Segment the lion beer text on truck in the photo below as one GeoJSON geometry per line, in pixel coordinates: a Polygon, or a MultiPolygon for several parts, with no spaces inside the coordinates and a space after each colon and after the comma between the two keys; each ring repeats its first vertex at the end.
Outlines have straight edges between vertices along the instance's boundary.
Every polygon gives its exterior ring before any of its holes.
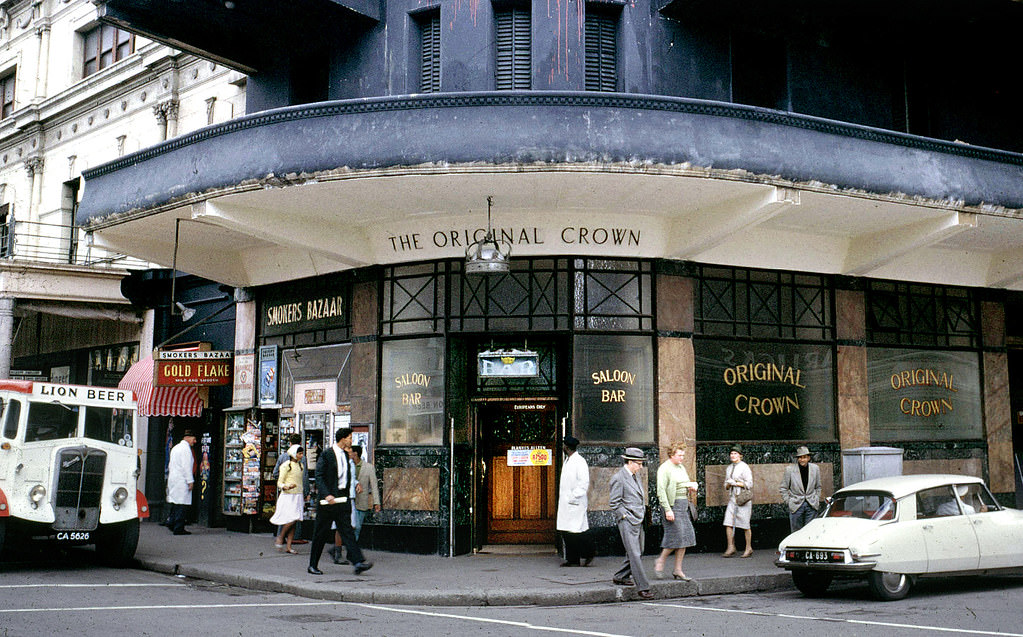
{"type": "Polygon", "coordinates": [[[44,538],[64,544],[94,544],[103,560],[115,565],[126,565],[133,558],[139,538],[139,520],[149,516],[147,500],[135,487],[139,472],[136,436],[136,405],[132,391],[113,388],[80,386],[33,381],[0,380],[0,554],[4,544],[13,546],[44,538]]]}

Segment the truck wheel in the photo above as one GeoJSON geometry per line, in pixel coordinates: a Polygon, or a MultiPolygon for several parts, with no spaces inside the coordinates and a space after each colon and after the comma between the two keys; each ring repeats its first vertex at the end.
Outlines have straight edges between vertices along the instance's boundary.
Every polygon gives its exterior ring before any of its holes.
{"type": "Polygon", "coordinates": [[[871,571],[868,576],[868,582],[872,593],[876,599],[883,601],[891,601],[900,600],[906,597],[912,588],[913,582],[911,576],[904,574],[888,572],[871,571]]]}
{"type": "Polygon", "coordinates": [[[104,526],[98,530],[98,536],[96,544],[96,551],[100,560],[111,566],[121,568],[130,566],[133,561],[139,539],[140,529],[138,518],[104,526]]]}
{"type": "Polygon", "coordinates": [[[831,574],[813,571],[793,570],[792,573],[793,581],[797,589],[801,591],[805,596],[813,598],[821,597],[825,594],[831,583],[833,578],[831,574]]]}

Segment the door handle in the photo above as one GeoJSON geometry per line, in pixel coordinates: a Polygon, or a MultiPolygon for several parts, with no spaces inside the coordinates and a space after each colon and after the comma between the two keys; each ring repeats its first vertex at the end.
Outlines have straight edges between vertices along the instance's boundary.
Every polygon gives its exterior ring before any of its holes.
{"type": "Polygon", "coordinates": [[[929,525],[925,525],[921,528],[924,530],[933,530],[933,525],[931,525],[927,524],[929,525]]]}

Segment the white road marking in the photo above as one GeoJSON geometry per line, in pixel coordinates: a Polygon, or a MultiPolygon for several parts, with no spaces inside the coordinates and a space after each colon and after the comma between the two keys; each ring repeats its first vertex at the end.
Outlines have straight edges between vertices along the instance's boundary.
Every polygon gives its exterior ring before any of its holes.
{"type": "Polygon", "coordinates": [[[186,584],[174,583],[118,583],[96,584],[65,584],[22,584],[0,585],[0,589],[41,588],[47,588],[51,587],[62,588],[123,588],[146,587],[183,587],[187,586],[186,584]]]}
{"type": "Polygon", "coordinates": [[[759,611],[755,611],[674,604],[659,604],[647,603],[647,605],[662,607],[670,607],[691,610],[708,611],[741,614],[757,616],[816,621],[832,623],[844,623],[860,625],[921,630],[926,631],[942,632],[1003,637],[1023,637],[1023,633],[1014,633],[932,626],[876,621],[839,618],[806,616],[759,611]]]}
{"type": "Polygon", "coordinates": [[[161,610],[180,610],[231,608],[306,607],[321,606],[357,606],[374,610],[402,613],[475,622],[505,625],[538,631],[564,633],[597,637],[630,637],[626,635],[538,625],[516,621],[473,617],[447,613],[431,612],[361,603],[347,602],[322,601],[312,602],[275,603],[271,602],[220,604],[181,604],[159,605],[59,607],[41,608],[0,608],[0,614],[51,612],[75,612],[161,610]]]}

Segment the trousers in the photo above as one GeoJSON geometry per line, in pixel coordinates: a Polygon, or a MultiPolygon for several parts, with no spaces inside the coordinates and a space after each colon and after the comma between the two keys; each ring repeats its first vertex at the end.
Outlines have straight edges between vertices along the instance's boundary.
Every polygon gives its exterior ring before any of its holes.
{"type": "Polygon", "coordinates": [[[643,524],[633,524],[626,520],[619,520],[618,528],[626,553],[622,568],[615,574],[615,578],[623,578],[631,575],[636,584],[637,590],[650,590],[650,585],[641,560],[644,541],[643,524]]]}
{"type": "Polygon", "coordinates": [[[313,539],[310,552],[310,566],[316,569],[324,547],[328,540],[333,544],[333,531],[331,527],[332,522],[341,536],[348,560],[354,565],[358,565],[364,561],[364,556],[358,544],[351,522],[351,501],[342,503],[326,504],[320,503],[317,508],[313,539]]]}

